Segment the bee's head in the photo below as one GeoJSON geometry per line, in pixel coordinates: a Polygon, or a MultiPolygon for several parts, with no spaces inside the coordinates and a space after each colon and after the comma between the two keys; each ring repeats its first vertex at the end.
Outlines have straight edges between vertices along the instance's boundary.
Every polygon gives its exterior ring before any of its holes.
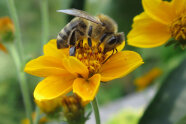
{"type": "Polygon", "coordinates": [[[105,44],[104,50],[105,54],[107,51],[111,51],[112,50],[122,43],[123,42],[125,38],[124,39],[124,34],[125,33],[122,32],[114,34],[109,37],[108,38],[105,44]]]}

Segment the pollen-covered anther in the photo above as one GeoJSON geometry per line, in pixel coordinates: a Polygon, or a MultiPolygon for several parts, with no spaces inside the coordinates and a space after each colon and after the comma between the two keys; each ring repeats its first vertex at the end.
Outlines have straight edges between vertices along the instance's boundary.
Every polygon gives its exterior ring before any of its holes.
{"type": "Polygon", "coordinates": [[[177,18],[171,23],[170,27],[170,31],[171,35],[174,39],[179,41],[180,40],[186,40],[186,15],[184,12],[182,15],[177,18]]]}
{"type": "MultiPolygon", "coordinates": [[[[87,42],[86,43],[86,39],[85,41],[84,39],[82,44],[84,44],[80,47],[75,48],[77,49],[76,52],[76,56],[75,54],[76,58],[77,58],[86,65],[90,73],[90,74],[94,74],[98,72],[100,69],[100,68],[106,57],[106,54],[103,53],[103,49],[100,45],[99,47],[93,40],[94,44],[91,46],[89,46],[87,42]]],[[[81,42],[83,41],[78,41],[81,42]]]]}

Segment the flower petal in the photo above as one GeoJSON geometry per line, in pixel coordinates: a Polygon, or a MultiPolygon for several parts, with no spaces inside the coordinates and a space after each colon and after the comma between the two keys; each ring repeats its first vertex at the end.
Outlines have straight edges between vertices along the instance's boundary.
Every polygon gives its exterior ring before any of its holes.
{"type": "Polygon", "coordinates": [[[73,86],[73,92],[75,93],[82,98],[83,101],[92,101],[97,93],[98,89],[100,85],[101,74],[100,76],[100,74],[96,74],[94,75],[90,78],[87,80],[82,78],[78,78],[74,81],[73,86]]]}
{"type": "Polygon", "coordinates": [[[171,3],[173,7],[173,9],[177,12],[175,13],[179,13],[183,11],[186,7],[186,0],[172,0],[171,3]]]}
{"type": "Polygon", "coordinates": [[[26,64],[24,71],[30,74],[41,77],[46,77],[52,75],[67,75],[70,73],[64,68],[62,60],[55,57],[49,56],[41,56],[37,58],[33,60],[32,60],[26,64]]]}
{"type": "Polygon", "coordinates": [[[145,12],[151,17],[156,20],[164,24],[169,24],[173,19],[176,15],[176,9],[175,11],[171,5],[171,2],[160,0],[142,0],[142,4],[145,12]]]}
{"type": "Polygon", "coordinates": [[[121,51],[123,52],[119,52],[115,54],[104,64],[103,65],[100,71],[101,77],[101,81],[108,81],[125,76],[126,75],[135,69],[142,64],[143,64],[143,61],[141,57],[138,53],[131,51],[121,51]]]}
{"type": "Polygon", "coordinates": [[[76,58],[72,56],[70,56],[68,57],[63,60],[63,64],[66,69],[67,70],[71,73],[77,76],[78,75],[80,75],[84,77],[84,78],[88,77],[89,72],[86,65],[84,65],[81,61],[76,58]]]}
{"type": "Polygon", "coordinates": [[[121,44],[118,46],[116,48],[118,52],[121,51],[122,51],[122,50],[125,46],[125,41],[123,41],[122,44],[121,44]]]}
{"type": "Polygon", "coordinates": [[[41,111],[48,114],[53,112],[60,106],[62,98],[58,98],[56,99],[48,100],[40,101],[42,100],[38,101],[36,98],[35,103],[37,104],[41,111]]]}
{"type": "Polygon", "coordinates": [[[54,40],[50,40],[45,46],[44,44],[44,51],[43,51],[45,56],[53,56],[59,58],[63,58],[69,54],[68,50],[69,52],[69,49],[68,48],[64,49],[57,49],[57,40],[56,39],[52,39],[54,40]]]}
{"type": "Polygon", "coordinates": [[[134,22],[132,26],[132,30],[129,33],[127,37],[128,39],[128,44],[134,46],[138,47],[147,48],[156,47],[161,45],[168,41],[168,40],[171,36],[170,34],[167,26],[156,21],[155,21],[149,17],[146,13],[141,13],[141,14],[137,16],[134,18],[134,22]]]}
{"type": "Polygon", "coordinates": [[[63,95],[64,95],[72,90],[72,85],[75,78],[71,75],[65,77],[57,76],[51,76],[46,78],[40,82],[39,82],[34,91],[34,97],[35,99],[40,101],[41,100],[51,100],[59,97],[63,95]]]}
{"type": "Polygon", "coordinates": [[[1,50],[6,53],[7,53],[7,51],[6,47],[2,44],[0,42],[0,50],[1,50]]]}

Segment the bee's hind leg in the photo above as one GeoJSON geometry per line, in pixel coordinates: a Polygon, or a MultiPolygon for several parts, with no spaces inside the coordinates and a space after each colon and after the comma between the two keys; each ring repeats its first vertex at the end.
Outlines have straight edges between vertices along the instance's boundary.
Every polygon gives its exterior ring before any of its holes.
{"type": "Polygon", "coordinates": [[[91,41],[92,31],[93,27],[91,25],[88,30],[88,40],[87,38],[89,47],[92,47],[92,39],[91,41]]]}
{"type": "Polygon", "coordinates": [[[69,55],[71,56],[75,56],[76,48],[75,44],[77,39],[76,36],[77,34],[75,33],[77,33],[75,29],[72,31],[71,31],[68,41],[69,45],[70,43],[69,55]]]}
{"type": "Polygon", "coordinates": [[[116,53],[118,52],[118,51],[115,47],[116,53]]]}
{"type": "Polygon", "coordinates": [[[74,46],[77,39],[76,36],[77,35],[76,32],[77,34],[76,29],[73,29],[70,34],[68,39],[68,43],[70,46],[74,46]]]}
{"type": "Polygon", "coordinates": [[[89,47],[92,47],[92,41],[90,37],[86,40],[88,40],[88,43],[89,47]]]}

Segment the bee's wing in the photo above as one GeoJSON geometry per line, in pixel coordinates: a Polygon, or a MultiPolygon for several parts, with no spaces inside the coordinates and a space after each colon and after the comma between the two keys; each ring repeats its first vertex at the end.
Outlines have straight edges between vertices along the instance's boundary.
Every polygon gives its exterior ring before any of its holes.
{"type": "Polygon", "coordinates": [[[95,17],[90,15],[84,11],[75,9],[67,9],[63,10],[57,10],[57,12],[60,12],[71,15],[83,18],[93,22],[97,24],[101,24],[102,26],[102,23],[99,19],[95,17]]]}

